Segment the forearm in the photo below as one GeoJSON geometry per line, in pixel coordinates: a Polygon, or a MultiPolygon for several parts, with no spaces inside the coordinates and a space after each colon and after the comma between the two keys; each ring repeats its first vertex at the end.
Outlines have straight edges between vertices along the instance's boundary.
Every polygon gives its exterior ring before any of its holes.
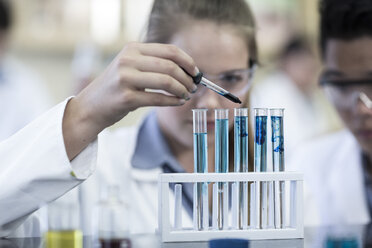
{"type": "Polygon", "coordinates": [[[90,143],[96,139],[98,134],[102,131],[102,127],[100,127],[93,122],[90,121],[90,117],[84,108],[82,108],[78,98],[72,98],[68,103],[66,107],[63,119],[62,126],[64,142],[67,155],[70,161],[76,157],[83,149],[87,147],[90,143]]]}

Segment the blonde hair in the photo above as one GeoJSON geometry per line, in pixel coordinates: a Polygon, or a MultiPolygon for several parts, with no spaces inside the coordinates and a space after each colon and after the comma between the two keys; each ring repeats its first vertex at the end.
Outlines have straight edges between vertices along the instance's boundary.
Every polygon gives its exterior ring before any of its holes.
{"type": "Polygon", "coordinates": [[[231,27],[236,29],[237,33],[243,37],[246,42],[250,57],[248,62],[248,66],[251,67],[258,61],[258,56],[255,32],[255,23],[254,18],[249,6],[245,0],[155,0],[150,15],[147,30],[145,38],[145,42],[164,43],[169,43],[175,33],[179,30],[188,25],[190,20],[202,20],[214,22],[218,25],[230,25],[231,27]]]}
{"type": "MultiPolygon", "coordinates": [[[[258,51],[256,41],[256,28],[253,14],[246,0],[155,0],[150,15],[147,30],[145,37],[145,42],[160,43],[168,44],[174,36],[180,29],[190,24],[190,21],[210,21],[218,25],[228,25],[239,35],[244,39],[249,53],[249,59],[246,64],[250,68],[258,63],[258,51]]],[[[249,123],[249,165],[250,171],[253,170],[253,143],[252,128],[249,123]]],[[[230,156],[229,166],[229,170],[232,171],[233,163],[233,156],[230,156]]],[[[249,105],[249,91],[243,105],[245,106],[249,105]]],[[[230,153],[233,153],[231,145],[230,153]]],[[[234,136],[230,134],[231,140],[234,136]]]]}

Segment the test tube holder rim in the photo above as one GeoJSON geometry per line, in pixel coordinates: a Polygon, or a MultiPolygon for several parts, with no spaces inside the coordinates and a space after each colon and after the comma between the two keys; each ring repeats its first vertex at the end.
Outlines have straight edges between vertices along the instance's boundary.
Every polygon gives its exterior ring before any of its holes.
{"type": "Polygon", "coordinates": [[[235,173],[163,173],[158,176],[159,202],[158,200],[159,208],[159,229],[162,242],[177,242],[200,241],[206,241],[215,238],[243,238],[253,240],[286,239],[300,239],[304,237],[303,212],[303,174],[296,172],[257,172],[235,173]],[[172,228],[170,222],[169,209],[170,205],[169,198],[169,184],[171,183],[222,182],[255,182],[264,181],[268,182],[273,181],[289,181],[296,183],[295,191],[296,199],[295,205],[296,217],[294,228],[272,229],[243,229],[235,230],[231,229],[219,230],[206,230],[198,231],[191,229],[186,229],[176,230],[172,228]]]}

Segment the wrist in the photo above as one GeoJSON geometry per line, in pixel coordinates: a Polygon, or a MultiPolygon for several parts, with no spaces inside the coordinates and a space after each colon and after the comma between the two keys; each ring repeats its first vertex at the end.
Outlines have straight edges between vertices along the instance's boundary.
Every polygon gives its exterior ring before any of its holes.
{"type": "Polygon", "coordinates": [[[92,120],[88,110],[84,106],[81,101],[80,97],[74,97],[67,103],[65,111],[63,118],[62,127],[64,141],[67,154],[70,160],[77,156],[81,151],[93,141],[97,138],[97,136],[103,129],[96,125],[92,120]]]}

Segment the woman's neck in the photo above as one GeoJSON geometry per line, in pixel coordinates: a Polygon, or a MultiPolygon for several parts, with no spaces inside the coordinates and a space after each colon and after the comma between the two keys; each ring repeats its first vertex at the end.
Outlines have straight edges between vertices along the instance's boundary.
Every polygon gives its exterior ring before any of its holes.
{"type": "Polygon", "coordinates": [[[162,126],[162,123],[158,122],[159,124],[160,130],[167,143],[170,150],[172,154],[183,168],[184,168],[186,172],[192,172],[193,170],[193,150],[191,145],[191,147],[186,145],[185,144],[180,142],[176,139],[168,132],[165,130],[167,129],[162,126]]]}
{"type": "MultiPolygon", "coordinates": [[[[188,146],[180,142],[176,139],[175,139],[168,133],[160,127],[162,133],[173,155],[177,160],[182,167],[184,168],[187,173],[193,173],[194,171],[194,157],[193,148],[192,146],[188,146]]],[[[212,145],[212,149],[209,145],[208,154],[208,172],[213,172],[214,170],[214,148],[212,145]]]]}

